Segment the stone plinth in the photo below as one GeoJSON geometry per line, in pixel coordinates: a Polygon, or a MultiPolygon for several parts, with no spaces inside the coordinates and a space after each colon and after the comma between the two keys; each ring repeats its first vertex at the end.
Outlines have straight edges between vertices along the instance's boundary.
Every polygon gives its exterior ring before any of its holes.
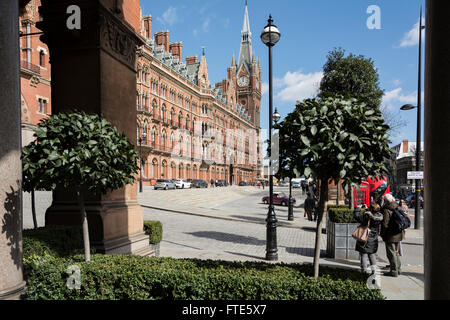
{"type": "Polygon", "coordinates": [[[0,37],[0,102],[2,113],[0,120],[0,252],[0,299],[18,299],[24,290],[22,255],[22,202],[21,189],[22,171],[20,157],[21,153],[20,102],[19,53],[19,36],[18,15],[19,9],[17,0],[2,0],[0,4],[0,29],[2,33],[0,37]]]}
{"type": "MultiPolygon", "coordinates": [[[[52,112],[57,113],[74,108],[103,116],[127,136],[130,142],[136,145],[136,80],[135,63],[137,46],[142,45],[142,40],[129,23],[123,19],[124,12],[130,12],[130,8],[123,8],[123,1],[118,1],[118,11],[114,7],[114,1],[88,0],[42,0],[42,5],[39,10],[43,18],[36,26],[45,32],[41,38],[49,47],[51,63],[52,93],[52,112]],[[76,4],[80,9],[81,17],[80,29],[70,30],[67,26],[67,20],[70,15],[66,13],[68,7],[76,4]]],[[[148,238],[143,232],[143,221],[142,210],[137,201],[137,185],[127,186],[103,196],[99,195],[87,195],[86,206],[91,242],[98,252],[107,253],[128,253],[143,252],[148,245],[148,238]]],[[[56,190],[53,195],[53,203],[46,213],[46,225],[80,225],[80,217],[74,192],[70,190],[56,190]]],[[[138,1],[128,1],[127,5],[135,4],[139,5],[138,1]]]]}

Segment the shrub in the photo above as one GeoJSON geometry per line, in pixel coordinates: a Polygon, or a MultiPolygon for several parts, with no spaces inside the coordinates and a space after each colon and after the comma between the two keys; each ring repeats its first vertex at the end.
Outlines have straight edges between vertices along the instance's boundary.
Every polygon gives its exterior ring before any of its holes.
{"type": "MultiPolygon", "coordinates": [[[[328,210],[329,218],[331,222],[338,223],[358,223],[358,222],[354,217],[353,210],[348,208],[330,208],[329,206],[328,210]]],[[[361,214],[362,214],[366,211],[365,210],[361,210],[361,214]]]]}
{"type": "Polygon", "coordinates": [[[162,232],[163,234],[162,223],[159,221],[144,221],[144,230],[145,234],[149,235],[149,243],[152,244],[158,244],[162,239],[162,232]]]}
{"type": "Polygon", "coordinates": [[[39,256],[50,255],[54,257],[65,257],[76,254],[82,253],[84,249],[83,244],[82,231],[81,227],[72,227],[56,226],[54,227],[47,227],[35,229],[31,229],[23,230],[23,255],[24,259],[34,256],[39,256]]]}
{"type": "Polygon", "coordinates": [[[231,262],[206,260],[145,257],[122,255],[93,255],[91,262],[84,262],[82,255],[69,258],[58,258],[48,257],[30,265],[30,272],[28,282],[28,300],[49,299],[121,299],[152,300],[156,299],[177,300],[335,300],[378,300],[383,298],[379,290],[367,289],[365,276],[355,271],[349,270],[337,270],[325,267],[321,268],[321,277],[317,279],[310,277],[313,273],[312,265],[291,265],[248,262],[231,262]],[[81,289],[68,290],[66,284],[68,278],[67,267],[75,264],[81,269],[81,289]]]}

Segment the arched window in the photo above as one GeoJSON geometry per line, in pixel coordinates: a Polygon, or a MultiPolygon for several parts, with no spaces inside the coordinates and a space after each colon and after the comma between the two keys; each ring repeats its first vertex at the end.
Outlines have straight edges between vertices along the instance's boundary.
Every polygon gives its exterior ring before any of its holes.
{"type": "Polygon", "coordinates": [[[165,130],[163,130],[162,135],[161,144],[161,148],[164,152],[166,149],[166,144],[167,134],[165,130]]]}

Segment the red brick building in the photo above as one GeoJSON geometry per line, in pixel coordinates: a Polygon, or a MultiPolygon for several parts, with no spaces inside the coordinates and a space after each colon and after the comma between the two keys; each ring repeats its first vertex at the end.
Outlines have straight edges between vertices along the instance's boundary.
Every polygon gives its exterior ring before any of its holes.
{"type": "Polygon", "coordinates": [[[262,161],[259,138],[260,125],[261,75],[260,62],[256,61],[252,47],[248,11],[246,5],[239,58],[237,64],[233,54],[231,65],[227,69],[227,78],[213,86],[209,82],[207,61],[204,51],[199,60],[197,56],[188,56],[183,63],[183,44],[179,42],[170,43],[170,31],[158,31],[152,37],[152,16],[143,17],[141,34],[146,40],[146,45],[138,50],[136,103],[138,112],[137,127],[138,142],[141,137],[144,166],[143,175],[145,184],[153,184],[157,178],[174,178],[213,180],[225,180],[236,184],[244,180],[251,182],[259,178],[262,161]]]}
{"type": "MultiPolygon", "coordinates": [[[[152,16],[142,17],[138,0],[122,2],[120,15],[146,40],[146,45],[138,49],[136,70],[137,75],[136,105],[138,110],[137,123],[137,136],[142,138],[143,174],[145,184],[153,184],[157,178],[211,179],[225,180],[236,184],[244,180],[251,182],[260,177],[262,159],[259,138],[260,126],[261,74],[260,62],[256,61],[253,50],[247,6],[245,6],[244,21],[241,36],[240,54],[237,63],[233,54],[231,65],[226,70],[227,78],[213,86],[210,84],[205,53],[200,57],[188,56],[183,63],[183,42],[171,43],[169,30],[152,33],[152,16]]],[[[35,23],[40,20],[38,10],[41,0],[31,0],[20,17],[21,45],[22,134],[23,146],[33,140],[31,128],[51,113],[51,78],[48,47],[39,40],[40,30],[35,27],[35,23]]],[[[114,7],[114,0],[104,0],[114,7]]]]}
{"type": "Polygon", "coordinates": [[[31,0],[19,17],[21,62],[20,63],[21,86],[22,140],[22,144],[25,145],[32,141],[33,135],[32,127],[36,125],[40,120],[51,114],[51,79],[48,47],[40,41],[39,36],[40,30],[36,28],[35,24],[39,19],[38,7],[42,4],[40,0],[31,0]]]}

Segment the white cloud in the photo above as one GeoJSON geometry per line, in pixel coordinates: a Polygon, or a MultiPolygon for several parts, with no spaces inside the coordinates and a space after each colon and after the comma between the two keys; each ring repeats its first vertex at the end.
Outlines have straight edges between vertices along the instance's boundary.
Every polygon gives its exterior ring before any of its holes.
{"type": "Polygon", "coordinates": [[[261,94],[263,95],[267,93],[269,88],[269,84],[264,82],[263,84],[262,82],[261,89],[261,94]]]}
{"type": "MultiPolygon", "coordinates": [[[[419,32],[420,17],[417,22],[412,28],[412,29],[407,32],[403,37],[403,38],[400,43],[399,47],[407,47],[414,46],[419,44],[419,32]]],[[[425,37],[425,33],[423,29],[422,31],[422,36],[423,40],[425,37]]],[[[425,25],[425,20],[426,19],[422,18],[422,25],[425,25]]]]}
{"type": "Polygon", "coordinates": [[[283,78],[274,80],[274,87],[282,89],[277,93],[276,97],[282,101],[287,102],[294,102],[308,98],[313,98],[318,92],[323,74],[322,72],[318,72],[305,74],[300,70],[295,72],[287,72],[283,78]]]}
{"type": "Polygon", "coordinates": [[[402,81],[398,79],[395,79],[394,78],[393,83],[395,86],[399,86],[402,82],[402,81]]]}
{"type": "Polygon", "coordinates": [[[157,17],[157,21],[164,25],[166,24],[170,26],[179,20],[178,19],[177,8],[170,6],[163,14],[161,19],[161,17],[157,17]]]}
{"type": "MultiPolygon", "coordinates": [[[[396,89],[386,92],[384,96],[383,97],[383,103],[388,109],[392,110],[399,109],[402,105],[407,104],[411,104],[416,105],[417,103],[417,91],[412,92],[408,94],[404,94],[402,88],[396,88],[396,89]]],[[[422,92],[422,102],[424,96],[424,92],[422,92]]]]}

